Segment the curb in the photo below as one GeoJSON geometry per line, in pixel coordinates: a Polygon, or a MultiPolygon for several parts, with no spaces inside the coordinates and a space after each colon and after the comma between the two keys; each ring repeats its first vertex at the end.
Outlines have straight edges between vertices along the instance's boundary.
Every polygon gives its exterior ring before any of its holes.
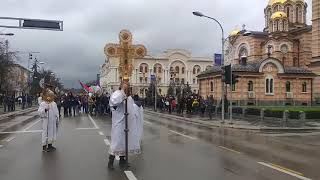
{"type": "Polygon", "coordinates": [[[184,121],[195,123],[208,126],[214,127],[218,127],[234,129],[249,130],[264,132],[292,132],[311,131],[320,131],[320,129],[319,127],[315,128],[279,128],[265,127],[259,128],[261,127],[242,127],[240,126],[236,127],[231,125],[227,125],[223,124],[219,125],[206,122],[199,120],[193,120],[189,118],[176,116],[174,115],[170,115],[162,113],[154,112],[149,110],[145,110],[146,113],[152,114],[156,114],[160,115],[165,116],[170,119],[175,118],[175,120],[184,121]]]}
{"type": "Polygon", "coordinates": [[[35,116],[32,116],[24,120],[13,125],[9,127],[7,127],[1,132],[6,132],[11,131],[21,126],[25,125],[34,120],[38,118],[39,116],[37,115],[33,115],[35,116]]]}
{"type": "Polygon", "coordinates": [[[8,122],[11,118],[15,118],[14,117],[23,115],[33,112],[37,110],[37,108],[29,108],[31,109],[21,110],[23,111],[18,111],[14,114],[8,114],[10,113],[6,114],[0,115],[0,123],[4,122],[8,122]]]}

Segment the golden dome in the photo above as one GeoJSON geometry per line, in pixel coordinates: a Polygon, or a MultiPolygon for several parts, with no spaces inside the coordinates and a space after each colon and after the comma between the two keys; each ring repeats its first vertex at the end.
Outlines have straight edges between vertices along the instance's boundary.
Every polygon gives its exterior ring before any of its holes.
{"type": "Polygon", "coordinates": [[[240,30],[234,30],[228,35],[231,36],[235,36],[239,34],[240,32],[240,30]]]}
{"type": "Polygon", "coordinates": [[[271,19],[274,19],[272,20],[277,19],[287,18],[287,14],[285,12],[279,11],[274,13],[273,13],[271,17],[271,19]]]}
{"type": "MultiPolygon", "coordinates": [[[[268,5],[271,6],[277,3],[279,3],[283,4],[288,1],[290,0],[269,0],[269,1],[268,5]]],[[[292,0],[290,1],[295,2],[299,1],[306,2],[303,0],[292,0]]]]}

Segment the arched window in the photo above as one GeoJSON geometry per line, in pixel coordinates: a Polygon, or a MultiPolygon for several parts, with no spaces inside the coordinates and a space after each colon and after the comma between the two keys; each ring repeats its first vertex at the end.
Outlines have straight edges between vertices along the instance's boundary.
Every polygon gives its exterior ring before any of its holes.
{"type": "Polygon", "coordinates": [[[287,16],[289,19],[290,15],[290,7],[288,7],[286,8],[287,12],[287,16]]]}
{"type": "Polygon", "coordinates": [[[197,74],[201,73],[200,72],[200,68],[197,69],[197,74]]]}
{"type": "Polygon", "coordinates": [[[247,58],[248,54],[248,51],[246,47],[241,47],[239,51],[239,58],[244,57],[242,56],[246,56],[247,58]]]}
{"type": "Polygon", "coordinates": [[[146,65],[145,67],[145,73],[149,72],[148,71],[148,67],[146,65]]]}
{"type": "Polygon", "coordinates": [[[279,20],[276,20],[276,31],[279,31],[280,29],[280,24],[279,20]]]}
{"type": "Polygon", "coordinates": [[[282,22],[282,31],[286,31],[286,21],[284,19],[282,22]]]}
{"type": "Polygon", "coordinates": [[[158,67],[158,73],[162,73],[162,67],[160,67],[162,66],[158,67]]]}
{"type": "Polygon", "coordinates": [[[185,72],[185,68],[183,66],[181,69],[181,73],[184,74],[185,72]]]}
{"type": "Polygon", "coordinates": [[[156,66],[154,66],[154,73],[156,73],[156,66]]]}
{"type": "Polygon", "coordinates": [[[288,80],[286,83],[286,92],[291,92],[291,84],[288,80]]]}
{"type": "Polygon", "coordinates": [[[304,82],[302,84],[302,92],[307,92],[307,84],[308,83],[304,82]]]}
{"type": "Polygon", "coordinates": [[[211,80],[210,85],[210,89],[212,93],[214,89],[213,85],[213,82],[211,80]]]}
{"type": "Polygon", "coordinates": [[[176,66],[175,69],[176,73],[179,73],[179,66],[176,66]]]}
{"type": "Polygon", "coordinates": [[[140,70],[139,70],[142,74],[143,70],[143,67],[144,66],[140,65],[140,70]]]}
{"type": "Polygon", "coordinates": [[[193,74],[196,74],[196,68],[194,66],[193,70],[193,74]]]}
{"type": "Polygon", "coordinates": [[[267,94],[273,94],[274,92],[273,86],[274,87],[273,81],[273,77],[272,76],[268,76],[266,79],[265,83],[266,93],[267,94]]]}
{"type": "Polygon", "coordinates": [[[250,80],[248,83],[248,91],[253,91],[253,81],[250,80]]]}

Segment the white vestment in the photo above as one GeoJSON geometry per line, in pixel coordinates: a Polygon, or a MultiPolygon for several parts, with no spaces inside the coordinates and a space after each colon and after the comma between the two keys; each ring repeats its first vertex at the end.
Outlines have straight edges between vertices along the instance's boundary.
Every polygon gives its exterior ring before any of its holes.
{"type": "Polygon", "coordinates": [[[143,127],[144,123],[143,120],[144,122],[143,115],[143,107],[140,105],[134,104],[134,109],[135,119],[137,126],[137,131],[139,140],[141,140],[143,136],[143,127]]]}
{"type": "Polygon", "coordinates": [[[42,97],[40,97],[42,96],[38,97],[38,104],[40,107],[40,105],[43,101],[42,102],[42,97]]]}
{"type": "Polygon", "coordinates": [[[48,103],[48,102],[43,101],[40,105],[38,111],[42,120],[42,144],[45,145],[54,143],[55,139],[56,141],[58,127],[59,121],[59,112],[57,106],[55,102],[48,103]],[[47,107],[48,111],[46,113],[45,110],[47,107]]]}
{"type": "MultiPolygon", "coordinates": [[[[116,156],[125,156],[125,131],[124,133],[125,125],[125,100],[126,96],[123,90],[117,90],[111,95],[109,103],[112,111],[112,120],[111,139],[111,143],[109,153],[116,156]]],[[[131,96],[127,97],[128,104],[128,127],[129,131],[128,136],[128,152],[131,154],[140,154],[140,135],[138,131],[138,125],[135,119],[134,102],[131,96]]]]}

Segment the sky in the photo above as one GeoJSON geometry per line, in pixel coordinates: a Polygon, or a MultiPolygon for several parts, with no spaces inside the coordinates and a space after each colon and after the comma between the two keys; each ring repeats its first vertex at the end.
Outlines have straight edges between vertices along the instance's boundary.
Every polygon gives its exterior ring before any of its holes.
{"type": "MultiPolygon", "coordinates": [[[[39,60],[45,62],[42,67],[53,71],[64,83],[67,88],[79,88],[78,80],[85,81],[94,80],[99,72],[99,67],[105,62],[104,47],[106,43],[118,43],[118,33],[123,29],[128,29],[132,32],[134,44],[144,44],[151,55],[158,54],[168,49],[185,49],[191,52],[193,56],[210,57],[221,51],[221,30],[215,22],[208,19],[192,16],[192,11],[199,11],[220,21],[225,30],[226,37],[233,29],[241,29],[244,23],[247,30],[257,30],[262,31],[264,27],[264,10],[269,0],[149,0],[33,0],[1,0],[0,17],[13,17],[60,20],[64,21],[64,31],[54,31],[19,29],[0,28],[1,33],[15,33],[12,37],[1,37],[10,40],[10,46],[13,51],[20,51],[18,62],[26,66],[28,62],[28,51],[41,52],[33,55],[39,60]]],[[[307,18],[311,25],[311,0],[305,0],[309,4],[307,18]]],[[[1,26],[11,22],[0,20],[1,26]]]]}

